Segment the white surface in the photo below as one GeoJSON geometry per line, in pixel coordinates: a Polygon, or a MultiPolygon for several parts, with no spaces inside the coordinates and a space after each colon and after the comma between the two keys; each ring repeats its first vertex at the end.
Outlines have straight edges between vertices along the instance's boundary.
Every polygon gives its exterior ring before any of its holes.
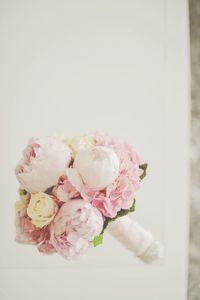
{"type": "Polygon", "coordinates": [[[0,232],[1,236],[0,259],[0,300],[50,299],[97,299],[178,300],[186,299],[187,273],[188,190],[188,135],[189,121],[188,38],[187,1],[170,0],[130,1],[126,0],[78,1],[2,1],[0,3],[0,73],[1,173],[0,232]],[[103,246],[90,251],[81,261],[68,263],[58,256],[42,257],[33,247],[18,245],[14,242],[13,209],[14,202],[17,198],[17,184],[13,172],[22,150],[30,136],[41,136],[55,132],[63,132],[69,135],[79,134],[92,129],[102,129],[130,142],[149,164],[149,174],[137,196],[137,210],[133,217],[146,227],[151,229],[165,245],[165,258],[160,264],[152,266],[143,265],[111,238],[106,236],[103,246]]]}

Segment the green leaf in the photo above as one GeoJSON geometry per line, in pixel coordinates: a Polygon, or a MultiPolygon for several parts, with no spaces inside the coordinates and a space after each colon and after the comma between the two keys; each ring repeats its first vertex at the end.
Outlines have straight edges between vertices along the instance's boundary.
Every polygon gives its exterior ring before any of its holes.
{"type": "Polygon", "coordinates": [[[114,221],[120,217],[124,216],[131,212],[134,212],[135,210],[135,204],[136,200],[134,198],[132,205],[129,209],[121,209],[114,218],[106,218],[104,222],[103,228],[101,234],[98,235],[94,237],[93,241],[92,242],[94,247],[95,247],[103,243],[103,236],[104,232],[107,227],[109,223],[114,221]]]}
{"type": "Polygon", "coordinates": [[[20,196],[23,196],[27,194],[27,192],[21,187],[19,187],[18,192],[20,196]]]}
{"type": "Polygon", "coordinates": [[[103,243],[103,234],[101,234],[96,236],[95,236],[92,242],[94,247],[95,247],[103,243]]]}
{"type": "Polygon", "coordinates": [[[146,163],[143,164],[138,167],[143,170],[143,172],[140,176],[140,178],[141,180],[145,178],[147,174],[147,170],[148,164],[146,163]]]}
{"type": "Polygon", "coordinates": [[[134,212],[135,210],[135,205],[136,201],[134,198],[132,205],[129,209],[121,209],[114,218],[107,218],[104,222],[103,228],[101,234],[103,234],[105,230],[109,224],[109,223],[114,221],[120,217],[122,217],[126,215],[131,212],[134,212]]]}

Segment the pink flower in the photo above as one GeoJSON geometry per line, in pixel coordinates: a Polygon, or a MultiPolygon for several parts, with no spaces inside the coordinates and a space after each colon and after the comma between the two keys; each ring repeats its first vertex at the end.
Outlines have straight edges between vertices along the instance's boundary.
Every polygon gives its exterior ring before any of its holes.
{"type": "Polygon", "coordinates": [[[142,163],[141,159],[138,155],[133,149],[132,146],[127,143],[121,143],[117,140],[113,138],[106,135],[103,135],[97,134],[95,138],[97,145],[100,145],[113,148],[118,157],[120,161],[120,175],[118,176],[124,175],[128,177],[133,184],[136,191],[139,188],[140,184],[140,176],[142,172],[140,168],[139,167],[142,163]]]}
{"type": "Polygon", "coordinates": [[[115,217],[120,210],[123,209],[129,209],[131,206],[133,202],[134,194],[134,189],[133,185],[129,179],[125,176],[121,175],[116,181],[116,182],[111,185],[104,191],[98,192],[90,189],[84,188],[82,191],[82,197],[87,200],[102,213],[103,216],[111,218],[115,217]]]}
{"type": "Polygon", "coordinates": [[[16,168],[15,172],[18,180],[26,190],[31,193],[43,192],[52,186],[56,185],[58,180],[61,175],[63,175],[71,160],[71,151],[68,146],[59,140],[51,137],[43,139],[35,139],[31,140],[25,150],[24,149],[23,157],[16,168]]]}
{"type": "Polygon", "coordinates": [[[55,250],[53,246],[50,241],[50,231],[49,226],[46,226],[41,229],[32,224],[31,220],[26,216],[22,216],[24,217],[19,217],[19,218],[16,222],[16,241],[19,243],[34,245],[36,245],[39,251],[44,253],[47,254],[51,254],[55,252],[55,250]]]}
{"type": "Polygon", "coordinates": [[[75,189],[66,176],[61,176],[58,182],[58,183],[53,190],[52,193],[57,199],[63,202],[66,202],[70,200],[71,199],[76,198],[80,196],[80,193],[75,189]]]}
{"type": "Polygon", "coordinates": [[[93,238],[97,235],[102,231],[103,223],[103,219],[99,211],[95,208],[88,202],[82,199],[75,199],[67,202],[62,205],[52,224],[51,229],[51,241],[57,252],[67,259],[74,259],[78,257],[84,253],[89,247],[93,238]]]}
{"type": "Polygon", "coordinates": [[[119,210],[120,209],[129,209],[131,206],[133,202],[134,192],[134,187],[130,180],[125,176],[121,175],[113,186],[110,186],[106,191],[106,195],[109,199],[110,198],[111,203],[115,203],[115,200],[117,203],[117,199],[120,206],[119,210]],[[120,201],[118,200],[119,198],[120,200],[120,201]]]}
{"type": "Polygon", "coordinates": [[[34,245],[36,245],[39,251],[44,253],[47,254],[51,254],[55,252],[55,250],[53,246],[50,241],[50,230],[49,226],[46,226],[41,229],[32,224],[32,220],[28,217],[27,213],[27,209],[30,199],[30,194],[27,193],[24,197],[23,202],[21,202],[21,206],[20,209],[16,210],[16,221],[15,219],[16,227],[16,241],[19,243],[34,245]]]}
{"type": "Polygon", "coordinates": [[[94,198],[91,202],[91,204],[95,207],[101,212],[103,216],[110,218],[112,218],[116,216],[117,212],[121,209],[120,204],[121,203],[120,198],[115,198],[112,202],[110,198],[105,196],[101,193],[98,197],[94,198]]]}
{"type": "Polygon", "coordinates": [[[139,166],[141,161],[137,153],[133,151],[132,147],[128,144],[120,143],[116,140],[108,137],[109,136],[101,136],[97,135],[96,138],[96,143],[101,146],[108,147],[112,148],[118,156],[120,163],[119,170],[119,174],[115,181],[106,187],[104,190],[100,191],[83,186],[81,192],[82,197],[88,201],[102,213],[106,217],[112,218],[116,216],[118,212],[122,209],[128,209],[132,206],[135,191],[139,188],[141,172],[139,166]]]}

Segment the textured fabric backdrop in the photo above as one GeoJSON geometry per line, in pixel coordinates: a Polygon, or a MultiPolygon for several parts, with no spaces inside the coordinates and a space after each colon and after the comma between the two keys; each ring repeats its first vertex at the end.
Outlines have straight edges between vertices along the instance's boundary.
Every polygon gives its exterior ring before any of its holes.
{"type": "Polygon", "coordinates": [[[191,177],[191,204],[190,239],[190,251],[189,274],[189,300],[200,300],[200,0],[190,0],[190,22],[191,44],[191,59],[192,81],[192,108],[191,131],[191,177]]]}

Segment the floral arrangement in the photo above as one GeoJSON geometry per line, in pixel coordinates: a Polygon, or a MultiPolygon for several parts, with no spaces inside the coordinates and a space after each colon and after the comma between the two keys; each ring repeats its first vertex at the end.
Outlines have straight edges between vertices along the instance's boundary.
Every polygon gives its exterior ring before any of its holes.
{"type": "Polygon", "coordinates": [[[19,200],[16,204],[16,242],[35,245],[40,252],[47,254],[58,253],[67,259],[75,259],[84,253],[87,249],[102,243],[104,231],[108,228],[110,233],[121,241],[128,249],[133,251],[137,256],[141,256],[152,244],[154,240],[150,234],[128,218],[122,217],[135,210],[135,192],[139,188],[141,180],[145,177],[147,165],[142,162],[138,155],[129,144],[120,142],[106,135],[96,134],[64,139],[53,137],[31,139],[23,152],[23,156],[16,168],[15,173],[20,184],[19,193],[19,200]]]}

